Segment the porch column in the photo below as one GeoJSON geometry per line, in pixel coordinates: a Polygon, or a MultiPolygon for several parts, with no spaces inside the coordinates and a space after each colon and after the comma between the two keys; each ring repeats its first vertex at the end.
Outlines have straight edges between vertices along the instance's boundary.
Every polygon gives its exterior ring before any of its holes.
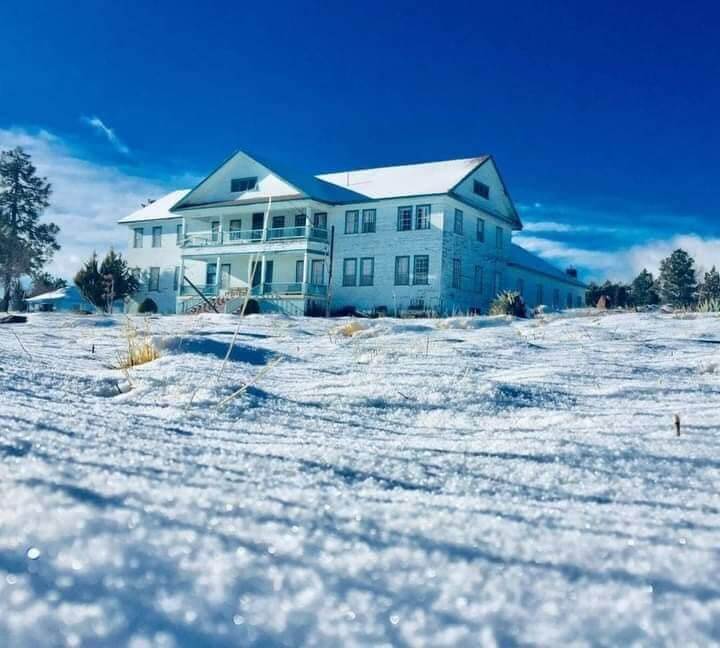
{"type": "Polygon", "coordinates": [[[266,258],[264,254],[261,257],[261,267],[260,290],[261,296],[264,292],[265,281],[266,275],[266,268],[265,266],[266,262],[266,258]]]}
{"type": "Polygon", "coordinates": [[[308,228],[312,227],[313,223],[312,222],[312,210],[311,206],[307,205],[305,209],[306,215],[306,227],[308,228]]]}
{"type": "Polygon", "coordinates": [[[220,276],[221,268],[221,257],[217,255],[216,264],[216,287],[217,289],[216,294],[219,295],[221,275],[220,276]]]}
{"type": "Polygon", "coordinates": [[[178,296],[182,294],[182,291],[184,283],[184,258],[181,254],[180,259],[179,273],[178,282],[178,296]]]}
{"type": "Polygon", "coordinates": [[[303,273],[302,278],[303,286],[303,290],[305,292],[308,281],[308,268],[309,258],[307,248],[304,252],[303,261],[303,273]]]}

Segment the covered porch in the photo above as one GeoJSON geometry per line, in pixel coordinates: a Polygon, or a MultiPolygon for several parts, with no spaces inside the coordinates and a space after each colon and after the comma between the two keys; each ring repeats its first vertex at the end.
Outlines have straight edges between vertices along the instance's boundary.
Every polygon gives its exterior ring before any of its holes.
{"type": "Polygon", "coordinates": [[[267,253],[201,254],[183,257],[180,274],[181,278],[178,294],[178,312],[187,312],[206,299],[212,303],[220,303],[223,312],[234,312],[244,302],[248,292],[250,298],[258,302],[258,310],[283,310],[281,302],[287,300],[296,303],[287,305],[290,311],[307,310],[302,305],[308,299],[325,301],[327,294],[328,260],[325,251],[304,250],[267,253]],[[270,302],[274,302],[274,308],[270,308],[270,302]]]}

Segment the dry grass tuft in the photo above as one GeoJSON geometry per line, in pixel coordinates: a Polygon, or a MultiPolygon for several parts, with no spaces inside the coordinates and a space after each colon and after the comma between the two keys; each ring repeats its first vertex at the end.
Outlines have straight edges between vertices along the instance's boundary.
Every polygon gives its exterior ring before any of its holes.
{"type": "Polygon", "coordinates": [[[336,328],[332,331],[334,334],[346,337],[352,337],[357,333],[367,328],[367,325],[361,323],[355,320],[343,325],[336,328]]]}
{"type": "Polygon", "coordinates": [[[127,347],[127,354],[119,356],[119,368],[124,369],[144,364],[152,361],[158,358],[160,354],[153,342],[150,330],[149,320],[145,320],[143,329],[139,330],[128,317],[127,318],[124,331],[127,347]]]}

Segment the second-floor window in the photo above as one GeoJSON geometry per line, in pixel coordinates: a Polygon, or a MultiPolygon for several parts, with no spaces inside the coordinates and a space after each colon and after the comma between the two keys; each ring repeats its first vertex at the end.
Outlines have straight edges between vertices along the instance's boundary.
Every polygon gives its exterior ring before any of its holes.
{"type": "Polygon", "coordinates": [[[343,273],[342,286],[355,286],[357,282],[357,262],[356,258],[347,258],[343,260],[343,273]]]}
{"type": "Polygon", "coordinates": [[[478,241],[483,242],[485,241],[485,221],[481,218],[477,218],[476,231],[476,237],[478,241]]]}
{"type": "Polygon", "coordinates": [[[456,289],[461,289],[461,285],[462,281],[461,276],[461,260],[458,258],[454,258],[452,268],[452,287],[456,289]]]}
{"type": "Polygon", "coordinates": [[[429,255],[415,255],[413,262],[413,285],[428,285],[429,281],[429,255]]]}
{"type": "Polygon", "coordinates": [[[272,229],[281,229],[285,227],[285,215],[276,215],[272,217],[272,229]]]}
{"type": "Polygon", "coordinates": [[[458,209],[455,209],[454,216],[454,231],[456,234],[463,235],[463,226],[464,216],[462,210],[458,209]]]}
{"type": "Polygon", "coordinates": [[[395,285],[409,285],[410,281],[410,256],[395,256],[395,285]]]}
{"type": "Polygon", "coordinates": [[[398,208],[397,227],[397,231],[404,231],[412,229],[412,211],[413,211],[411,206],[407,206],[398,208]]]}
{"type": "Polygon", "coordinates": [[[220,238],[220,221],[213,221],[211,224],[211,238],[212,242],[218,242],[220,238]]]}
{"type": "Polygon", "coordinates": [[[134,228],[133,233],[133,248],[143,248],[143,238],[144,232],[143,228],[134,228]]]}
{"type": "Polygon", "coordinates": [[[496,248],[498,249],[502,249],[504,244],[504,239],[503,241],[504,235],[503,228],[499,226],[496,226],[496,248]]]}
{"type": "Polygon", "coordinates": [[[148,291],[159,291],[160,269],[159,267],[149,267],[149,274],[148,291]]]}
{"type": "Polygon", "coordinates": [[[161,247],[162,241],[162,226],[154,226],[152,229],[152,247],[157,248],[161,247]]]}
{"type": "Polygon", "coordinates": [[[313,226],[317,228],[327,230],[327,213],[322,212],[322,213],[318,212],[313,215],[313,226]]]}
{"type": "Polygon", "coordinates": [[[345,218],[345,234],[354,234],[358,233],[359,218],[359,214],[358,210],[350,210],[346,211],[345,218]]]}
{"type": "Polygon", "coordinates": [[[242,230],[242,219],[234,219],[229,221],[229,237],[231,241],[240,239],[241,235],[240,233],[242,230]]]}
{"type": "Polygon", "coordinates": [[[182,223],[180,223],[176,225],[176,245],[180,246],[183,242],[183,227],[182,223]]]}
{"type": "Polygon", "coordinates": [[[374,282],[374,257],[366,257],[360,259],[360,275],[359,286],[372,286],[374,282]]]}
{"type": "Polygon", "coordinates": [[[416,229],[430,229],[430,214],[431,210],[430,205],[418,205],[416,208],[416,229]]]}
{"type": "Polygon", "coordinates": [[[376,209],[364,209],[362,212],[362,233],[371,233],[376,232],[376,209]]]}

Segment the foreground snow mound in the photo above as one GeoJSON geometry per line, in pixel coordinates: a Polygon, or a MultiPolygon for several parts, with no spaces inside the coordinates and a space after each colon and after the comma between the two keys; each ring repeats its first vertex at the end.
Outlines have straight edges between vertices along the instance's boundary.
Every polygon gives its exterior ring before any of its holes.
{"type": "Polygon", "coordinates": [[[332,335],[338,320],[252,316],[243,320],[233,351],[220,371],[239,319],[230,316],[166,317],[149,322],[161,358],[125,372],[113,368],[124,347],[124,318],[37,314],[0,343],[0,646],[243,646],[714,645],[720,642],[720,494],[720,382],[720,319],[706,315],[683,320],[662,313],[589,315],[585,317],[556,317],[527,321],[501,317],[439,320],[364,320],[353,336],[332,335]],[[675,413],[681,418],[681,436],[672,427],[675,413]]]}

